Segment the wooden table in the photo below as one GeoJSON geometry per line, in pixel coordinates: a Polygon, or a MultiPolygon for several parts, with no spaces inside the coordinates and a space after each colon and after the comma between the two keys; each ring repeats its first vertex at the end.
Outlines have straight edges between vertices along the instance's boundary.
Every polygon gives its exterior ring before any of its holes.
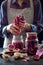
{"type": "MultiPolygon", "coordinates": [[[[27,62],[20,60],[10,61],[6,61],[0,58],[0,65],[43,65],[43,59],[41,59],[38,61],[33,60],[33,59],[29,61],[25,61],[27,62]]],[[[0,48],[0,52],[4,49],[0,48]]]]}

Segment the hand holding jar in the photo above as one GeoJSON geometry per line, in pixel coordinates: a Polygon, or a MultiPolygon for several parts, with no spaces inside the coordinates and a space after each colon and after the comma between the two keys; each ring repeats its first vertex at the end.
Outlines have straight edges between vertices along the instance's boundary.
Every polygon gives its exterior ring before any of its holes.
{"type": "Polygon", "coordinates": [[[21,33],[21,32],[24,27],[25,21],[26,21],[24,16],[23,15],[19,15],[15,17],[13,23],[9,24],[7,27],[7,32],[11,32],[13,35],[17,35],[21,33]]]}
{"type": "MultiPolygon", "coordinates": [[[[20,35],[14,35],[13,38],[12,44],[14,45],[15,49],[19,49],[17,48],[22,49],[23,49],[23,43],[24,45],[23,38],[22,34],[18,34],[20,35]]],[[[26,18],[22,15],[19,15],[15,17],[14,21],[14,25],[18,26],[21,33],[24,29],[25,19],[26,18]]]]}

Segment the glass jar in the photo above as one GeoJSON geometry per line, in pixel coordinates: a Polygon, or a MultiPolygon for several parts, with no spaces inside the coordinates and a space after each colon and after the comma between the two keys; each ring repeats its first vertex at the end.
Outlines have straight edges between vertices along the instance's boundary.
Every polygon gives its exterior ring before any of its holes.
{"type": "Polygon", "coordinates": [[[23,40],[23,39],[22,35],[16,35],[18,36],[13,36],[12,44],[14,45],[15,49],[20,48],[18,49],[23,49],[23,43],[24,45],[23,40]]]}
{"type": "Polygon", "coordinates": [[[36,43],[38,43],[37,34],[36,32],[31,32],[29,33],[30,32],[26,33],[27,37],[26,35],[25,46],[26,50],[25,51],[29,54],[34,55],[36,52],[38,48],[38,44],[36,43]]]}

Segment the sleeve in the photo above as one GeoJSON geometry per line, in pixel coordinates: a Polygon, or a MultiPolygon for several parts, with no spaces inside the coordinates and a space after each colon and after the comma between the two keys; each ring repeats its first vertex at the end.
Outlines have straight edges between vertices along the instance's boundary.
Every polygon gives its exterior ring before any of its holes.
{"type": "Polygon", "coordinates": [[[4,27],[2,32],[4,37],[11,38],[12,36],[13,35],[9,32],[7,32],[6,28],[7,30],[7,26],[6,26],[4,27]]]}
{"type": "Polygon", "coordinates": [[[36,26],[35,27],[31,26],[33,27],[31,28],[34,29],[32,28],[36,29],[34,28],[36,27],[37,28],[37,32],[38,32],[43,28],[42,19],[42,9],[40,0],[35,0],[39,2],[35,3],[37,2],[34,2],[34,20],[33,24],[36,26]]]}
{"type": "Polygon", "coordinates": [[[6,29],[8,24],[7,13],[7,0],[6,0],[2,2],[1,7],[1,23],[2,33],[3,37],[6,37],[8,38],[13,35],[9,32],[9,34],[6,29]]]}
{"type": "Polygon", "coordinates": [[[31,27],[31,32],[37,32],[37,26],[32,24],[30,25],[31,27]]]}

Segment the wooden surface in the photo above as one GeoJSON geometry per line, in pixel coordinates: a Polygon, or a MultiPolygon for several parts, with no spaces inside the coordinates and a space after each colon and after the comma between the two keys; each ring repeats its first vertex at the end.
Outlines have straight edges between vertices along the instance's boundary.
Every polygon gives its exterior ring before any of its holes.
{"type": "MultiPolygon", "coordinates": [[[[38,61],[36,61],[32,59],[29,61],[25,61],[27,62],[20,60],[16,60],[6,61],[0,58],[0,65],[43,65],[43,59],[41,59],[38,61]]],[[[0,48],[0,52],[4,49],[0,48]]]]}

